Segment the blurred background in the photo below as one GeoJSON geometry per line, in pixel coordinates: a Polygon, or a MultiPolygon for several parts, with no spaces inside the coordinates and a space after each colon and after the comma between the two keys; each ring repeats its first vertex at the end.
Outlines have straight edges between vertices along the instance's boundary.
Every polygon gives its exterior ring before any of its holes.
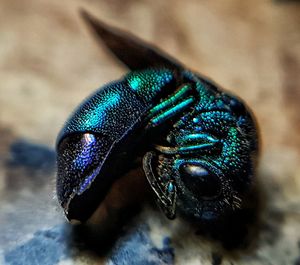
{"type": "Polygon", "coordinates": [[[243,1],[235,0],[221,1],[193,0],[189,1],[119,0],[44,1],[34,0],[21,1],[13,0],[0,0],[0,258],[0,264],[186,264],[300,264],[300,3],[296,1],[281,1],[261,0],[243,1]],[[97,256],[82,244],[73,243],[70,228],[65,222],[62,212],[55,199],[55,155],[54,148],[56,136],[71,111],[90,93],[107,82],[120,78],[127,71],[115,62],[104,49],[99,48],[79,16],[79,8],[84,8],[105,22],[129,31],[154,44],[179,60],[192,69],[208,76],[223,87],[244,99],[253,110],[259,123],[262,141],[262,148],[258,179],[266,196],[266,206],[261,229],[254,251],[243,253],[212,255],[214,246],[196,236],[187,227],[183,234],[179,221],[170,222],[151,209],[145,209],[108,252],[97,256]],[[191,237],[179,237],[189,232],[191,237]]]}

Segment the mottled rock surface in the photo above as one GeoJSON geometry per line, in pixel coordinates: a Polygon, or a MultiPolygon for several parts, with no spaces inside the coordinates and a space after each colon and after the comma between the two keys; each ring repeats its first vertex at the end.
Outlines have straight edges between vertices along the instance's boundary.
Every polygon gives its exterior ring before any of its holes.
{"type": "Polygon", "coordinates": [[[213,264],[300,264],[300,15],[300,3],[296,1],[243,0],[211,1],[89,0],[74,1],[2,0],[0,4],[0,219],[0,264],[213,264]],[[148,205],[129,222],[114,242],[103,252],[97,244],[91,248],[70,225],[65,222],[62,212],[55,199],[55,155],[54,151],[55,137],[68,115],[79,102],[95,89],[109,81],[117,79],[127,71],[117,65],[104,49],[99,49],[78,16],[79,7],[84,7],[96,16],[113,25],[126,29],[163,49],[191,68],[209,76],[224,87],[242,97],[254,110],[261,130],[262,148],[258,179],[258,183],[263,195],[264,205],[252,248],[248,250],[223,251],[217,244],[195,234],[195,230],[179,221],[168,221],[153,207],[148,205]]]}

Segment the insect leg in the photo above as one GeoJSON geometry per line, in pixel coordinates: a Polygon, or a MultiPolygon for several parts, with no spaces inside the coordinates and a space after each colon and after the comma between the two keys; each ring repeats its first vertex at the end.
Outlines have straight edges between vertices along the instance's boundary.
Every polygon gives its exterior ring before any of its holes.
{"type": "Polygon", "coordinates": [[[162,180],[153,170],[153,158],[156,154],[153,152],[149,152],[144,155],[143,161],[143,168],[147,179],[152,189],[156,195],[158,204],[165,214],[169,219],[174,219],[176,214],[175,212],[176,206],[176,200],[177,194],[176,187],[172,180],[162,180]]]}

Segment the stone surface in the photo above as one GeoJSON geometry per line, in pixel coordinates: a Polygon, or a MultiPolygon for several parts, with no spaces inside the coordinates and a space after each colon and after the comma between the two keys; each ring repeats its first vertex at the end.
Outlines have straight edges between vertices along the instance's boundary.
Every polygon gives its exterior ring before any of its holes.
{"type": "Polygon", "coordinates": [[[89,0],[75,1],[1,0],[0,5],[0,208],[0,264],[215,264],[300,264],[300,74],[300,4],[296,1],[237,1],[181,1],[89,0]],[[215,243],[196,235],[194,230],[179,220],[169,222],[153,207],[148,205],[126,225],[121,234],[103,253],[96,243],[92,248],[79,238],[73,227],[65,222],[62,212],[55,199],[55,159],[54,146],[57,133],[69,114],[78,103],[96,88],[112,80],[118,79],[126,70],[117,65],[104,49],[99,49],[80,19],[78,13],[79,7],[84,7],[102,20],[128,30],[165,50],[188,66],[210,77],[227,89],[236,93],[248,102],[254,111],[261,129],[262,147],[258,178],[264,201],[258,233],[252,249],[245,251],[224,251],[215,243]]]}

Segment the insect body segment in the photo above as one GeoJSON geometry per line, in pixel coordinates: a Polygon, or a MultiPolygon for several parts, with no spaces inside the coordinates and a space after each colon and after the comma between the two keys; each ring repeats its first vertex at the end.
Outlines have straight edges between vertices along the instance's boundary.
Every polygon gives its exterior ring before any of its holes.
{"type": "Polygon", "coordinates": [[[217,221],[220,217],[241,207],[243,199],[252,186],[258,148],[256,124],[249,109],[240,99],[223,91],[207,79],[186,69],[177,62],[148,44],[119,30],[106,25],[84,13],[84,17],[94,30],[96,34],[119,59],[132,70],[124,78],[103,87],[82,103],[70,117],[58,137],[57,146],[58,157],[57,192],[59,201],[63,207],[68,218],[84,221],[88,219],[105,197],[113,182],[124,175],[133,167],[142,167],[160,207],[168,218],[174,219],[177,212],[186,217],[201,222],[217,221]],[[133,164],[138,158],[143,158],[142,165],[133,164]]]}
{"type": "MultiPolygon", "coordinates": [[[[75,212],[81,203],[82,199],[85,195],[84,191],[91,188],[90,187],[98,175],[103,177],[98,177],[97,181],[102,188],[109,187],[113,181],[113,177],[109,177],[105,175],[102,167],[111,157],[116,158],[117,153],[120,152],[120,144],[132,146],[136,144],[126,143],[131,139],[127,139],[131,131],[138,130],[141,126],[141,120],[148,112],[160,99],[159,95],[169,92],[160,90],[164,89],[168,91],[168,86],[174,79],[170,70],[158,69],[148,69],[144,71],[132,72],[122,80],[110,84],[99,90],[91,96],[77,108],[66,123],[59,136],[57,141],[58,151],[58,163],[57,192],[59,200],[64,207],[67,214],[73,217],[79,218],[75,212]],[[81,199],[77,198],[81,194],[81,199]],[[70,211],[71,206],[74,210],[70,211]]],[[[92,198],[87,198],[87,201],[93,201],[85,208],[87,212],[84,216],[89,214],[95,206],[92,198]]],[[[103,191],[103,196],[99,196],[100,201],[105,194],[103,191]]],[[[110,170],[110,175],[115,175],[110,170]]],[[[126,165],[123,170],[127,169],[126,165]]],[[[124,171],[120,168],[120,172],[124,171]]]]}

